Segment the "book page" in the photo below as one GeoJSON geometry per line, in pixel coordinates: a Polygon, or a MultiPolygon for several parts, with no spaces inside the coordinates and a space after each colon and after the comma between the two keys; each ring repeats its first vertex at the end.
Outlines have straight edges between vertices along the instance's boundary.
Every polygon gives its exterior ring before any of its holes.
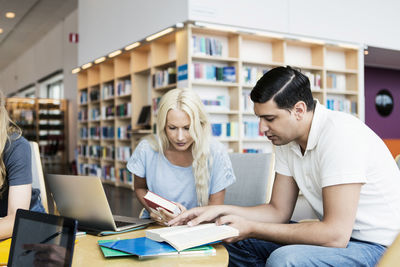
{"type": "Polygon", "coordinates": [[[206,244],[212,242],[221,240],[229,237],[236,236],[239,234],[238,230],[229,226],[224,225],[218,226],[214,224],[208,224],[192,227],[188,227],[185,229],[180,229],[175,232],[170,232],[161,236],[175,248],[180,251],[189,248],[206,244]]]}

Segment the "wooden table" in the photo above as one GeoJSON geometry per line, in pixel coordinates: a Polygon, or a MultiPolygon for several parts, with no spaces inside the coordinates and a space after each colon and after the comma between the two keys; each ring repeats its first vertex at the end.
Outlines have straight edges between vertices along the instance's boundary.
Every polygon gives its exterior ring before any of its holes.
{"type": "MultiPolygon", "coordinates": [[[[162,257],[140,260],[135,256],[127,257],[105,258],[104,257],[98,245],[97,241],[103,239],[124,239],[141,237],[145,236],[145,229],[122,234],[99,237],[91,235],[78,236],[74,251],[72,267],[78,267],[85,266],[83,267],[93,266],[97,267],[106,266],[134,266],[138,265],[143,266],[209,266],[227,266],[229,258],[227,251],[222,244],[216,244],[212,246],[216,249],[216,256],[184,256],[162,257]]],[[[156,228],[153,225],[146,229],[156,228]]]]}

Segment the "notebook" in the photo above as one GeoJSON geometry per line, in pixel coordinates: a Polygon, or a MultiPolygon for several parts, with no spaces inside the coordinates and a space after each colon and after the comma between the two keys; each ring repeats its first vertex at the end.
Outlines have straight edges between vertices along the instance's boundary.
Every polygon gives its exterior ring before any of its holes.
{"type": "Polygon", "coordinates": [[[104,235],[128,231],[142,228],[153,222],[152,220],[124,216],[112,215],[101,181],[99,177],[91,176],[59,175],[53,174],[46,174],[45,179],[49,190],[56,204],[57,209],[62,216],[78,219],[79,229],[87,232],[91,234],[104,235]]]}
{"type": "Polygon", "coordinates": [[[18,209],[16,214],[8,262],[8,266],[71,266],[72,263],[75,235],[77,228],[77,220],[54,215],[18,209]]]}

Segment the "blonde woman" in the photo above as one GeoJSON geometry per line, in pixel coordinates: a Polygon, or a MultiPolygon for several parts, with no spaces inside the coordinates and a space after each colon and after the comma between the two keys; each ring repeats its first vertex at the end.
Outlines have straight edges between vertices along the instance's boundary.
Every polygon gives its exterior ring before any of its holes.
{"type": "Polygon", "coordinates": [[[40,202],[38,189],[32,190],[31,154],[30,150],[30,146],[27,140],[21,136],[21,129],[12,122],[5,107],[5,98],[0,91],[0,152],[1,156],[0,161],[0,240],[11,237],[16,213],[17,209],[29,209],[37,211],[44,212],[44,208],[40,202]]]}
{"type": "Polygon", "coordinates": [[[172,219],[173,215],[164,210],[157,212],[149,208],[143,200],[144,195],[149,190],[165,198],[177,203],[182,211],[198,206],[223,204],[225,195],[225,188],[235,182],[235,178],[229,158],[224,146],[215,140],[210,140],[211,133],[209,120],[199,96],[192,90],[186,89],[173,89],[164,95],[161,99],[157,116],[157,135],[150,136],[141,141],[136,148],[127,165],[128,170],[134,174],[134,185],[137,198],[145,207],[147,211],[142,217],[150,217],[155,220],[162,223],[172,219]]]}

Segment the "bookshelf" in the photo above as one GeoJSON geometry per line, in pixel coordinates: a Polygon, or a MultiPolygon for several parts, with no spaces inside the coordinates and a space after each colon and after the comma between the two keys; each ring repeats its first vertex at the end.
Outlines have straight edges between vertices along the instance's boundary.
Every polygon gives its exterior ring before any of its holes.
{"type": "Polygon", "coordinates": [[[136,48],[104,61],[78,73],[79,133],[79,172],[88,174],[101,176],[105,182],[132,187],[132,178],[126,170],[126,162],[140,138],[146,134],[154,132],[158,101],[165,92],[175,87],[187,87],[196,91],[203,101],[209,114],[212,125],[212,134],[232,152],[253,153],[272,151],[272,145],[258,133],[258,121],[253,112],[253,105],[249,98],[250,91],[260,77],[271,68],[288,65],[300,70],[309,77],[314,97],[331,109],[341,110],[359,117],[361,113],[359,102],[362,97],[360,82],[363,68],[359,64],[360,47],[350,45],[328,44],[321,40],[308,40],[265,33],[260,34],[223,30],[210,27],[201,27],[188,23],[183,27],[150,42],[145,42],[136,48]],[[136,124],[143,105],[152,105],[150,129],[143,129],[136,124]],[[100,109],[100,118],[96,115],[100,109]]]}
{"type": "Polygon", "coordinates": [[[68,138],[65,131],[68,127],[68,120],[67,116],[68,112],[68,104],[67,100],[28,98],[7,98],[6,103],[6,107],[12,120],[22,129],[22,135],[29,141],[38,142],[42,165],[46,173],[65,173],[68,167],[68,138]]]}

